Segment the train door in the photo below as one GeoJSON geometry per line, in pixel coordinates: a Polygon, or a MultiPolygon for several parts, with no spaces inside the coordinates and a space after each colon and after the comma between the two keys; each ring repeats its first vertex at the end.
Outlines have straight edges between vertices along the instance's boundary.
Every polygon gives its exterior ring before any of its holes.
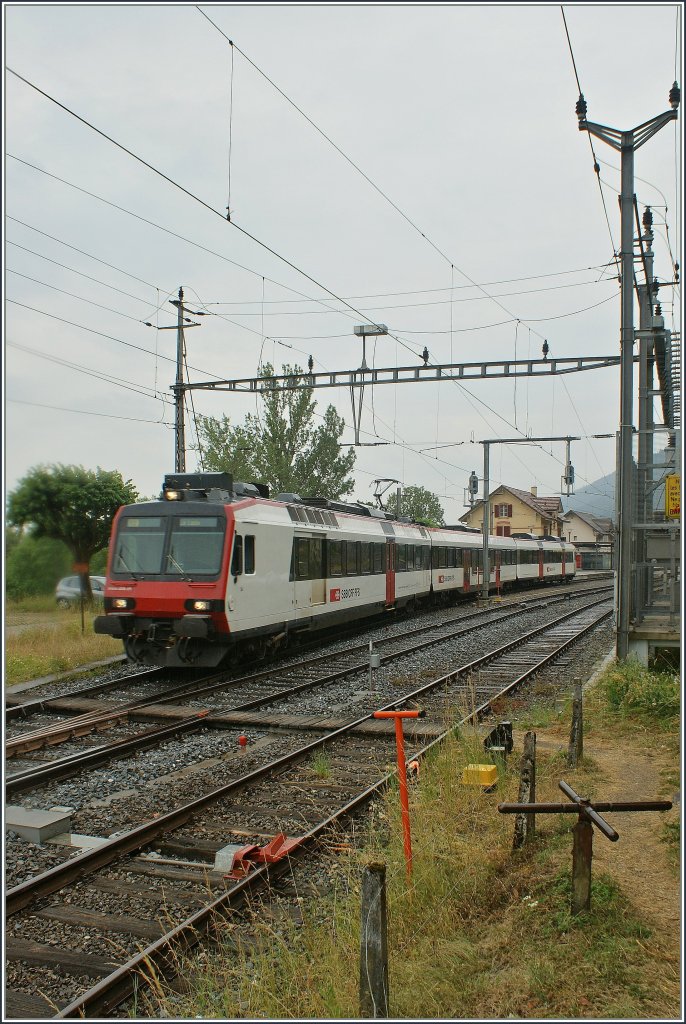
{"type": "Polygon", "coordinates": [[[311,599],[311,605],[316,605],[325,604],[326,600],[326,582],[324,570],[324,561],[323,557],[324,541],[321,537],[310,538],[309,546],[310,550],[311,599]]]}
{"type": "Polygon", "coordinates": [[[566,552],[563,548],[561,558],[561,576],[564,581],[566,574],[566,552]]]}
{"type": "Polygon", "coordinates": [[[389,607],[395,604],[395,582],[396,560],[396,547],[395,540],[387,538],[386,549],[386,605],[389,607]]]}
{"type": "Polygon", "coordinates": [[[538,576],[539,580],[542,580],[544,577],[544,551],[541,549],[539,549],[538,554],[538,569],[539,567],[538,576]]]}
{"type": "Polygon", "coordinates": [[[471,551],[468,549],[463,549],[463,588],[465,593],[469,593],[471,585],[471,551]]]}
{"type": "Polygon", "coordinates": [[[501,586],[501,552],[498,550],[496,550],[495,555],[495,577],[496,589],[499,593],[501,586]]]}

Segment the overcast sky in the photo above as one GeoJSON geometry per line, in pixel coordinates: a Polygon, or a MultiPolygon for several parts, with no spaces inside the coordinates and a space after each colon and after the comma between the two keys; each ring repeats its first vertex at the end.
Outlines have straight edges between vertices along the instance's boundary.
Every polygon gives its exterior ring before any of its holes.
{"type": "MultiPolygon", "coordinates": [[[[172,403],[176,333],[143,325],[172,326],[177,314],[169,302],[182,284],[191,309],[212,312],[186,333],[190,380],[253,376],[261,362],[305,364],[312,353],[316,370],[356,369],[363,353],[352,326],[363,321],[324,289],[390,328],[394,336],[368,342],[367,361],[378,367],[418,364],[425,344],[432,363],[540,356],[544,337],[552,357],[619,353],[619,288],[612,254],[619,249],[619,154],[596,139],[604,207],[587,136],[577,131],[577,86],[560,5],[203,5],[204,10],[236,48],[192,5],[4,4],[6,65],[202,200],[194,200],[12,75],[5,75],[5,487],[9,491],[33,465],[59,463],[118,469],[146,496],[158,493],[163,475],[175,469],[172,403]],[[302,116],[304,112],[371,181],[376,189],[302,116]],[[321,288],[267,250],[266,246],[317,281],[321,288]]],[[[366,392],[361,439],[390,445],[358,448],[355,497],[370,501],[378,476],[426,487],[439,495],[449,522],[461,516],[468,473],[482,467],[481,438],[612,433],[617,429],[619,374],[609,369],[535,381],[385,385],[366,392]]],[[[566,20],[589,119],[628,130],[669,108],[668,92],[676,76],[682,86],[681,4],[565,5],[566,20]]],[[[681,242],[679,126],[670,124],[636,153],[637,198],[654,209],[656,277],[668,282],[681,242]]],[[[490,479],[546,494],[559,493],[565,445],[493,447],[490,479]]],[[[579,487],[614,469],[615,440],[581,440],[571,447],[579,487]]],[[[195,391],[194,412],[240,420],[255,407],[255,396],[195,391]]],[[[318,412],[332,401],[346,421],[345,441],[353,441],[349,391],[318,391],[318,412]]],[[[667,326],[678,330],[678,296],[667,286],[659,293],[667,326]]],[[[186,469],[196,469],[197,454],[189,450],[186,469]]],[[[186,440],[195,442],[191,415],[186,440]]]]}

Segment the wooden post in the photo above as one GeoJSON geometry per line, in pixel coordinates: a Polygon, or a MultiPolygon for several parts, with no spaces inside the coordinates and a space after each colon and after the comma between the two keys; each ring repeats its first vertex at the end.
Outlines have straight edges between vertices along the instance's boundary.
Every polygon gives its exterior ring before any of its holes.
{"type": "Polygon", "coordinates": [[[574,697],[573,702],[571,727],[568,751],[568,765],[572,768],[576,768],[579,761],[583,756],[583,707],[581,682],[575,679],[574,697]]]}
{"type": "MultiPolygon", "coordinates": [[[[520,781],[518,803],[523,804],[535,802],[536,797],[535,788],[536,762],[536,733],[530,731],[525,734],[524,741],[524,747],[520,767],[520,781]]],[[[535,814],[518,814],[515,819],[513,849],[519,849],[535,835],[535,814]]]]}
{"type": "Polygon", "coordinates": [[[362,884],[360,949],[360,1014],[362,1018],[388,1018],[388,962],[387,939],[386,865],[382,863],[370,863],[363,869],[362,884]]]}
{"type": "Polygon", "coordinates": [[[573,830],[573,854],[571,914],[576,915],[589,910],[591,901],[591,875],[593,827],[591,821],[582,814],[573,830]]]}

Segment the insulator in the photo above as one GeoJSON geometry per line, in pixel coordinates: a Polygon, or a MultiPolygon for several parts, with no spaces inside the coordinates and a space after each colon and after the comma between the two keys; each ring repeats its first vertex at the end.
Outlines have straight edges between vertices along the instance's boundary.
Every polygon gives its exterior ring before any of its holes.
{"type": "Polygon", "coordinates": [[[674,110],[679,106],[680,100],[680,90],[677,82],[675,81],[670,91],[669,96],[670,104],[674,110]]]}
{"type": "Polygon", "coordinates": [[[653,220],[652,212],[650,206],[645,208],[642,220],[643,225],[646,230],[653,226],[653,220]]]}
{"type": "Polygon", "coordinates": [[[583,93],[580,93],[579,98],[576,104],[576,113],[580,121],[585,120],[587,111],[587,105],[583,93]]]}

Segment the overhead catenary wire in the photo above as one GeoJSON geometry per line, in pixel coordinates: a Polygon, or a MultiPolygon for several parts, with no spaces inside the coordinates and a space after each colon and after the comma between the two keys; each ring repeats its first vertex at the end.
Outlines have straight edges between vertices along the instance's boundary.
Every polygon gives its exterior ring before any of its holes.
{"type": "MultiPolygon", "coordinates": [[[[449,257],[429,236],[362,170],[357,163],[343,151],[281,88],[204,12],[200,6],[196,5],[197,9],[230,45],[234,49],[303,117],[368,183],[435,251],[450,266],[457,270],[473,286],[478,288],[509,315],[515,317],[498,299],[493,297],[480,285],[476,282],[449,257]]],[[[528,323],[524,318],[520,317],[520,321],[528,323]]]]}
{"type": "MultiPolygon", "coordinates": [[[[607,226],[616,265],[619,274],[620,261],[618,253],[615,245],[604,195],[600,178],[600,165],[597,159],[590,131],[587,135],[593,159],[593,167],[597,180],[607,226]]],[[[578,90],[581,97],[582,91],[579,77],[564,10],[564,6],[561,5],[560,8],[563,20],[565,32],[568,44],[578,90]]]]}
{"type": "MultiPolygon", "coordinates": [[[[221,213],[203,200],[175,181],[167,175],[160,171],[147,161],[137,155],[107,134],[96,127],[66,106],[55,99],[43,90],[36,86],[27,79],[12,70],[8,69],[14,75],[52,102],[116,146],[169,183],[200,204],[209,211],[225,220],[221,213]]],[[[374,325],[374,321],[318,281],[275,250],[234,221],[228,220],[229,224],[248,238],[309,280],[317,287],[320,288],[337,301],[343,303],[353,313],[374,325]]],[[[395,337],[398,342],[415,355],[419,354],[405,340],[395,337]]],[[[509,312],[498,300],[492,299],[507,312],[509,312]]],[[[528,324],[528,319],[518,318],[528,324]]],[[[539,322],[544,320],[556,318],[540,318],[539,322]]],[[[460,271],[469,280],[469,276],[460,271]]],[[[492,297],[485,292],[484,293],[490,298],[492,297]]],[[[471,282],[477,287],[476,282],[471,282]]],[[[117,204],[108,204],[115,206],[117,204]]]]}
{"type": "Polygon", "coordinates": [[[169,424],[161,420],[154,420],[93,411],[52,405],[14,398],[8,398],[7,401],[12,403],[65,412],[94,416],[140,423],[146,423],[168,427],[172,427],[174,424],[169,424]]]}
{"type": "Polygon", "coordinates": [[[152,398],[169,405],[173,404],[171,398],[159,393],[155,387],[147,388],[143,385],[104,372],[93,367],[88,367],[80,363],[76,363],[13,341],[7,340],[6,345],[36,357],[101,380],[109,384],[115,385],[148,398],[152,398]]]}
{"type": "Polygon", "coordinates": [[[70,297],[97,307],[104,310],[145,325],[152,326],[151,324],[147,324],[140,318],[125,313],[121,311],[86,298],[77,294],[65,290],[41,280],[19,272],[10,268],[6,268],[6,272],[33,282],[70,297]]]}
{"type": "MultiPolygon", "coordinates": [[[[480,286],[483,287],[523,282],[594,271],[603,271],[614,264],[610,261],[605,263],[561,271],[528,275],[523,277],[507,278],[491,281],[481,282],[480,286]]],[[[348,295],[344,297],[348,301],[364,299],[398,297],[436,293],[443,293],[470,289],[476,286],[469,284],[456,285],[452,284],[448,286],[409,290],[394,292],[370,293],[358,295],[348,295]]],[[[306,302],[320,302],[315,296],[301,299],[277,299],[267,300],[265,305],[285,305],[306,302]]],[[[207,306],[218,305],[253,305],[260,304],[260,300],[215,300],[207,302],[207,306]]],[[[597,281],[603,280],[599,277],[597,281]]]]}

